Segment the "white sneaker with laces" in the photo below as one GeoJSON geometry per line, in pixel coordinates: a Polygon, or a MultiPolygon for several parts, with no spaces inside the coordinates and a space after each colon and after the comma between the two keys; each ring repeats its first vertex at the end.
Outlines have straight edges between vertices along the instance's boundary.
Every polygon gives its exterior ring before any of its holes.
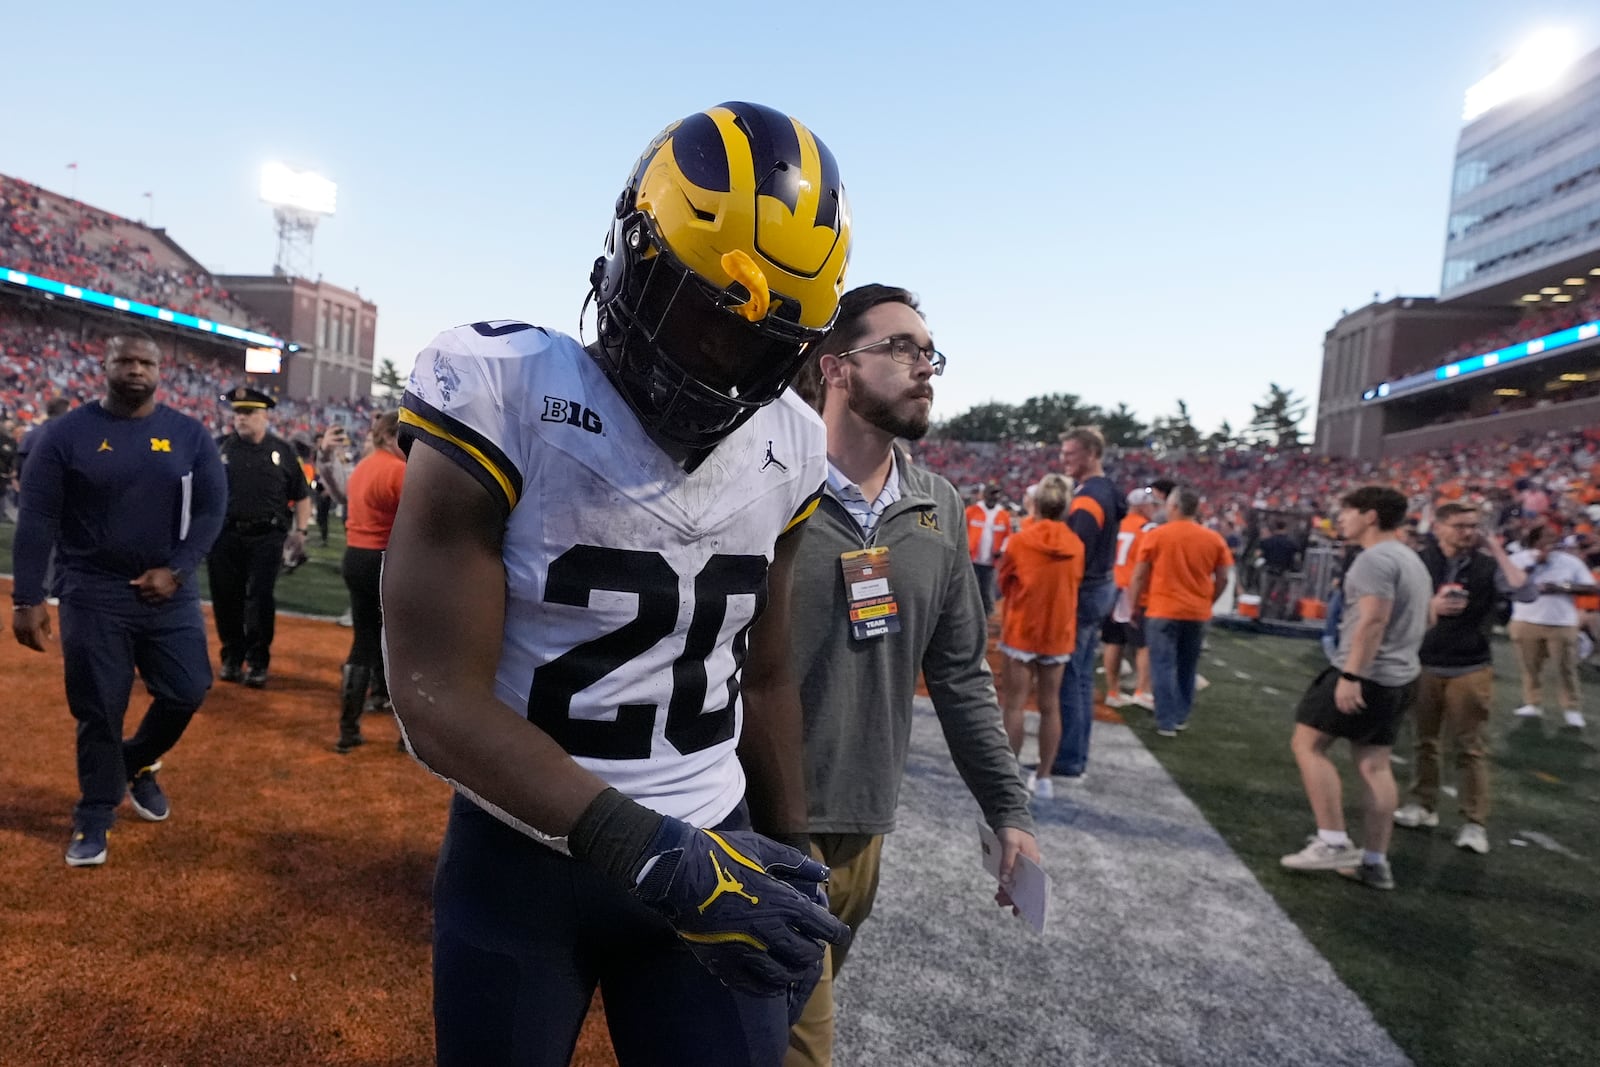
{"type": "Polygon", "coordinates": [[[1431,828],[1439,825],[1439,818],[1436,812],[1432,811],[1418,803],[1413,802],[1407,804],[1395,811],[1394,816],[1394,822],[1401,827],[1412,828],[1431,828]]]}
{"type": "Polygon", "coordinates": [[[1540,718],[1543,714],[1543,709],[1536,705],[1527,704],[1516,708],[1513,713],[1515,717],[1524,718],[1540,718]]]}
{"type": "Polygon", "coordinates": [[[1457,836],[1455,842],[1457,847],[1475,852],[1480,855],[1487,854],[1490,847],[1485,828],[1479,824],[1469,822],[1462,827],[1457,836]]]}
{"type": "Polygon", "coordinates": [[[1051,778],[1045,777],[1036,779],[1034,786],[1033,793],[1038,799],[1045,800],[1049,800],[1054,798],[1054,790],[1051,778]]]}
{"type": "Polygon", "coordinates": [[[1586,724],[1585,718],[1581,712],[1575,709],[1569,709],[1563,712],[1564,722],[1568,728],[1577,729],[1583,729],[1586,724]]]}
{"type": "Polygon", "coordinates": [[[1362,862],[1362,850],[1351,842],[1338,846],[1330,845],[1314,834],[1303,849],[1298,852],[1281,857],[1280,863],[1284,867],[1292,870],[1309,871],[1336,870],[1342,868],[1358,868],[1362,862]]]}

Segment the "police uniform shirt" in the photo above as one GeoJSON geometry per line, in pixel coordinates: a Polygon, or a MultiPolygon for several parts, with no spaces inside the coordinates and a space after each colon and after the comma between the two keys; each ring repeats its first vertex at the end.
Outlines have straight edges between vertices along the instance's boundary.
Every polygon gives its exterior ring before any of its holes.
{"type": "Polygon", "coordinates": [[[222,460],[227,470],[229,489],[227,520],[229,524],[273,524],[286,530],[289,523],[289,506],[310,494],[305,477],[293,447],[275,435],[268,433],[259,444],[251,444],[235,433],[222,439],[220,449],[222,460]]]}
{"type": "Polygon", "coordinates": [[[744,794],[745,780],[736,752],[744,715],[738,685],[750,627],[765,603],[767,572],[777,540],[814,511],[826,476],[825,437],[820,419],[792,391],[757,412],[688,473],[653,441],[601,368],[574,338],[519,323],[484,323],[442,333],[418,358],[401,405],[402,444],[426,443],[472,474],[498,502],[506,517],[503,556],[507,580],[506,621],[496,680],[497,695],[551,735],[579,763],[641,804],[696,826],[713,826],[731,813],[744,794]]]}
{"type": "MultiPolygon", "coordinates": [[[[166,566],[190,576],[214,538],[223,513],[226,487],[215,443],[197,420],[160,404],[144,418],[121,418],[93,401],[52,420],[35,443],[23,483],[19,542],[31,540],[22,530],[48,538],[53,527],[60,565],[67,574],[68,586],[85,581],[122,586],[150,569],[166,566]]],[[[48,544],[34,568],[25,546],[19,543],[15,598],[19,604],[43,601],[42,583],[48,544]]],[[[185,582],[187,595],[197,595],[197,583],[185,582]]]]}

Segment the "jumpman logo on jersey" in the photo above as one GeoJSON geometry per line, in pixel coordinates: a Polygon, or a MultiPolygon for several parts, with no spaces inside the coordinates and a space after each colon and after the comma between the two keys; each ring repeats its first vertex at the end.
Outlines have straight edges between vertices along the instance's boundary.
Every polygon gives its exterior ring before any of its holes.
{"type": "Polygon", "coordinates": [[[787,466],[782,462],[776,458],[773,449],[773,441],[769,440],[764,463],[759,470],[765,470],[769,467],[774,466],[787,473],[787,466]]]}
{"type": "Polygon", "coordinates": [[[743,883],[733,878],[726,867],[719,862],[715,852],[708,852],[717,875],[718,884],[714,892],[697,908],[702,915],[723,893],[731,893],[743,897],[753,904],[759,904],[759,899],[744,890],[743,883]]]}
{"type": "Polygon", "coordinates": [[[111,452],[113,449],[108,440],[103,438],[101,443],[96,452],[111,452]]]}

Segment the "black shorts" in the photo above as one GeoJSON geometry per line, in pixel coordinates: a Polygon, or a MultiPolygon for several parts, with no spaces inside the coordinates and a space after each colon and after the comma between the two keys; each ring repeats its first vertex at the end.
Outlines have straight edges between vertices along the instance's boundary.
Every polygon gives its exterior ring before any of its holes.
{"type": "Polygon", "coordinates": [[[1327,734],[1363,745],[1392,747],[1396,739],[1400,722],[1416,691],[1416,681],[1399,686],[1385,686],[1365,679],[1361,684],[1366,707],[1353,714],[1342,713],[1335,704],[1335,689],[1340,679],[1340,670],[1330,666],[1319,674],[1307,689],[1296,708],[1295,721],[1327,734]]]}
{"type": "Polygon", "coordinates": [[[1146,647],[1142,627],[1132,621],[1125,623],[1118,622],[1110,616],[1101,625],[1101,644],[1127,647],[1135,650],[1146,647]]]}

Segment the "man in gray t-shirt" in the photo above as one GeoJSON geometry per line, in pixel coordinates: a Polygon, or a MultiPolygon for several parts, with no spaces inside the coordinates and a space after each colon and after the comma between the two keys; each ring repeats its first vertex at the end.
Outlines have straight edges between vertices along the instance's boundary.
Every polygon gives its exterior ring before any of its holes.
{"type": "Polygon", "coordinates": [[[1339,870],[1376,889],[1392,889],[1394,884],[1386,857],[1398,797],[1389,758],[1401,718],[1412,698],[1420,671],[1419,649],[1430,622],[1432,580],[1420,558],[1401,538],[1400,526],[1408,510],[1405,496],[1390,488],[1369,485],[1344,496],[1337,520],[1342,538],[1364,549],[1343,580],[1345,607],[1333,664],[1313,681],[1299,703],[1291,745],[1319,831],[1301,851],[1281,858],[1284,867],[1302,871],[1339,870]],[[1350,741],[1358,770],[1366,786],[1365,849],[1356,847],[1346,832],[1339,773],[1328,752],[1339,737],[1350,741]]]}
{"type": "Polygon", "coordinates": [[[1340,623],[1338,648],[1332,660],[1341,672],[1346,671],[1352,644],[1363,623],[1363,598],[1372,597],[1392,604],[1376,653],[1364,670],[1351,672],[1384,686],[1402,686],[1416,679],[1420,673],[1419,648],[1428,627],[1429,604],[1433,594],[1431,579],[1418,554],[1399,539],[1382,541],[1360,554],[1343,581],[1347,606],[1340,623]]]}

